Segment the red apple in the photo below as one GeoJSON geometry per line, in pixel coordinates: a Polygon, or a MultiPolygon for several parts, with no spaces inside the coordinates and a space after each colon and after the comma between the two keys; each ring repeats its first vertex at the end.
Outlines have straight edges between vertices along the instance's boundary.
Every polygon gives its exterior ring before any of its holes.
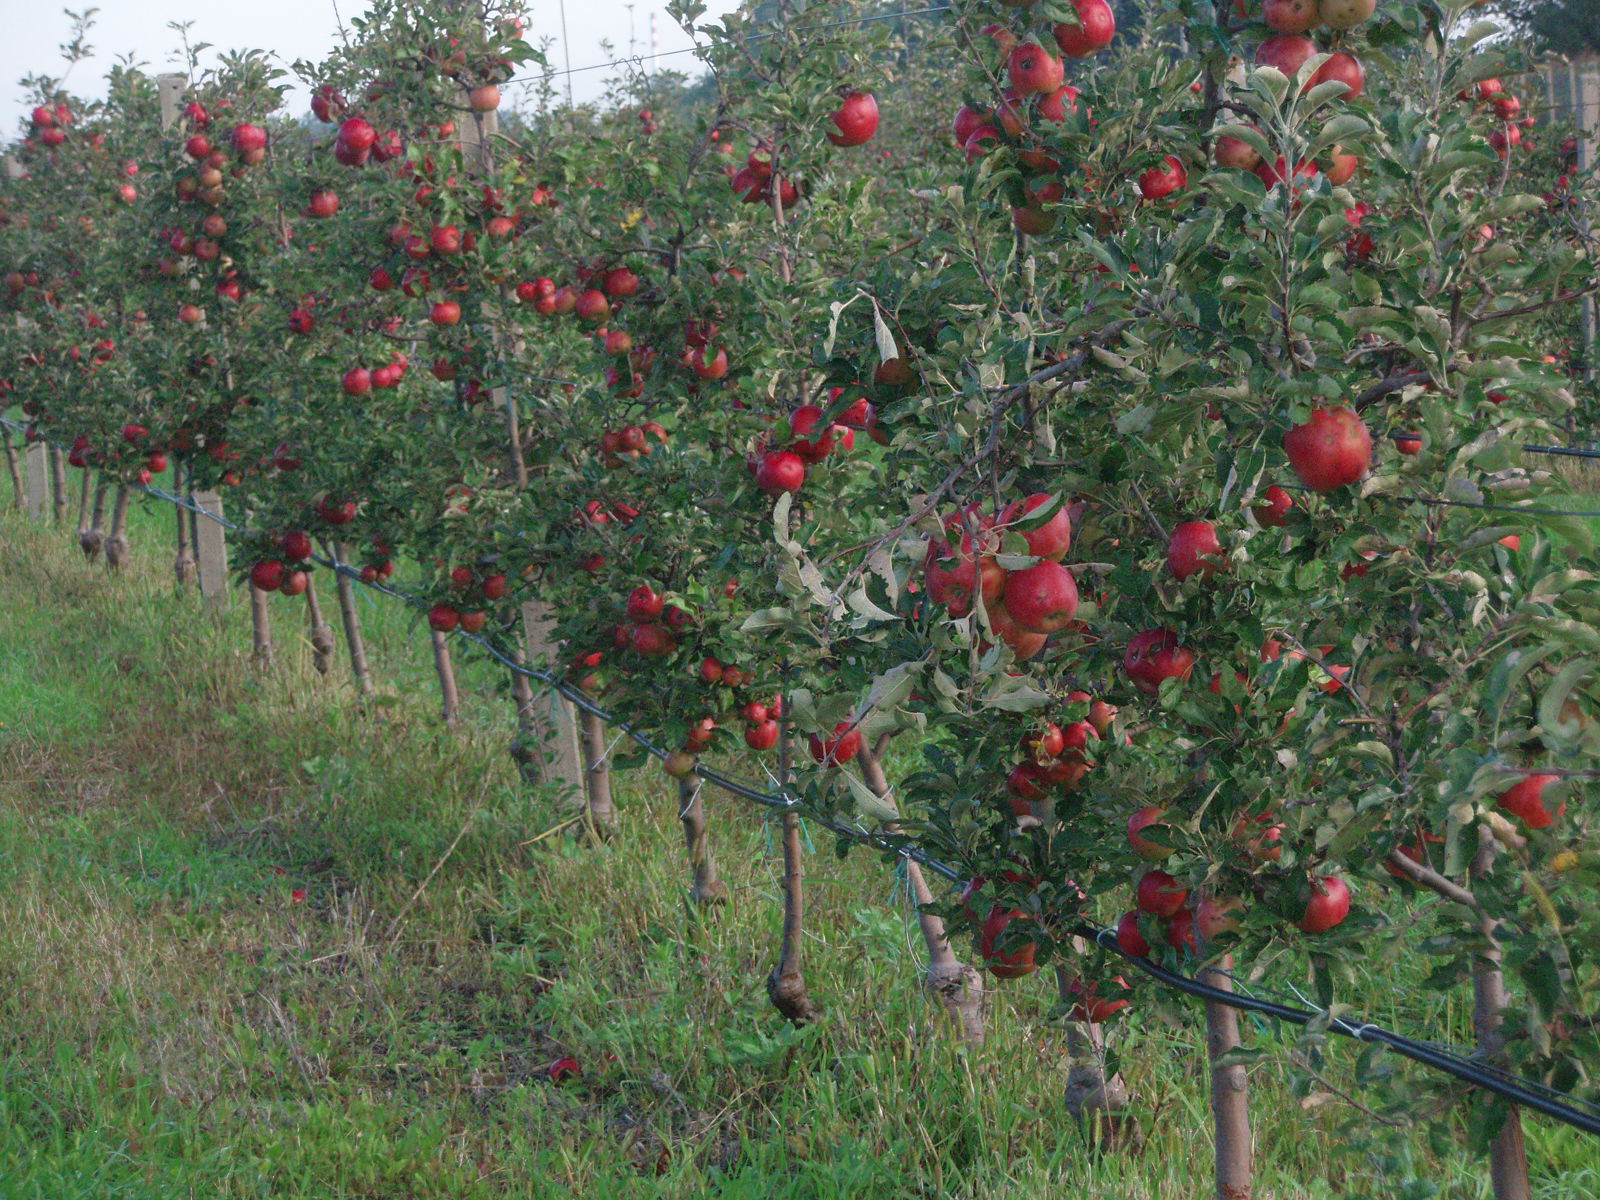
{"type": "Polygon", "coordinates": [[[862,736],[858,728],[853,728],[851,722],[846,721],[836,724],[831,739],[813,733],[809,739],[809,751],[816,762],[829,766],[838,766],[855,759],[862,746],[862,736]]]}
{"type": "Polygon", "coordinates": [[[1136,958],[1150,957],[1151,948],[1138,925],[1139,914],[1137,910],[1126,912],[1116,925],[1116,944],[1123,953],[1136,958]]]}
{"type": "Polygon", "coordinates": [[[1185,906],[1189,892],[1168,872],[1157,868],[1146,872],[1140,880],[1136,890],[1136,902],[1139,910],[1164,919],[1170,918],[1185,906]]]}
{"type": "Polygon", "coordinates": [[[1317,0],[1264,0],[1262,7],[1262,19],[1269,28],[1279,34],[1302,34],[1317,26],[1321,20],[1317,0]]]}
{"type": "Polygon", "coordinates": [[[458,627],[460,618],[458,611],[454,607],[441,603],[434,606],[428,611],[428,622],[432,630],[446,633],[454,631],[458,627]]]}
{"type": "Polygon", "coordinates": [[[255,563],[250,572],[251,583],[261,591],[275,591],[282,585],[287,569],[283,562],[276,560],[264,560],[255,563]]]}
{"type": "Polygon", "coordinates": [[[664,604],[663,598],[648,585],[640,585],[629,594],[626,604],[626,614],[629,620],[637,624],[653,621],[662,615],[664,604]]]}
{"type": "Polygon", "coordinates": [[[282,547],[286,559],[291,562],[302,562],[310,559],[313,551],[312,541],[308,533],[301,531],[292,531],[284,536],[282,540],[282,547]]]}
{"type": "Polygon", "coordinates": [[[1003,600],[1012,620],[1025,632],[1047,635],[1066,626],[1075,616],[1079,599],[1076,583],[1070,572],[1059,563],[1047,560],[1028,568],[1008,574],[1005,580],[1003,600]]]}
{"type": "Polygon", "coordinates": [[[1344,881],[1334,875],[1311,879],[1311,894],[1303,915],[1296,924],[1305,933],[1319,934],[1335,927],[1343,921],[1349,913],[1351,900],[1348,888],[1344,881]]]}
{"type": "Polygon", "coordinates": [[[1127,822],[1128,841],[1134,852],[1147,861],[1159,861],[1171,856],[1174,848],[1164,842],[1141,836],[1143,830],[1153,827],[1166,827],[1163,818],[1165,810],[1156,806],[1145,806],[1131,814],[1127,822]]]}
{"type": "Polygon", "coordinates": [[[1173,530],[1169,543],[1167,560],[1170,572],[1181,581],[1199,573],[1208,581],[1218,572],[1227,570],[1226,559],[1214,526],[1208,521],[1191,521],[1180,524],[1173,530]]]}
{"type": "MultiPolygon", "coordinates": [[[[1062,504],[1051,518],[1036,528],[1019,531],[1027,544],[1029,554],[1057,562],[1062,561],[1071,545],[1071,524],[1066,505],[1062,504]]],[[[997,530],[1001,531],[1022,521],[1030,514],[1050,503],[1054,497],[1047,493],[1036,493],[1007,505],[1001,512],[996,523],[997,530]]]]}
{"type": "Polygon", "coordinates": [[[772,749],[779,739],[780,731],[779,721],[769,718],[747,728],[744,735],[745,742],[752,750],[763,751],[772,749]]]}
{"type": "Polygon", "coordinates": [[[1140,633],[1131,640],[1124,657],[1124,670],[1139,691],[1155,696],[1163,680],[1170,678],[1188,680],[1196,660],[1193,651],[1179,644],[1178,635],[1170,629],[1151,629],[1140,633]]]}
{"type": "Polygon", "coordinates": [[[761,457],[756,473],[756,484],[762,491],[774,496],[787,492],[797,492],[805,481],[805,465],[798,455],[788,451],[771,451],[761,457]]]}
{"type": "Polygon", "coordinates": [[[1308,37],[1290,34],[1277,34],[1265,40],[1257,50],[1255,57],[1256,65],[1262,67],[1274,67],[1290,79],[1294,79],[1301,66],[1319,52],[1315,43],[1308,37]]]}
{"type": "Polygon", "coordinates": [[[1036,43],[1024,43],[1014,48],[1008,58],[1008,74],[1012,87],[1020,95],[1049,94],[1062,86],[1064,70],[1060,60],[1036,43]]]}
{"type": "Polygon", "coordinates": [[[1312,75],[1306,85],[1308,89],[1327,82],[1343,82],[1350,88],[1339,99],[1352,100],[1361,95],[1364,89],[1364,71],[1359,61],[1351,54],[1340,51],[1332,54],[1312,75]]]}
{"type": "Polygon", "coordinates": [[[1186,171],[1181,161],[1175,156],[1167,155],[1161,167],[1150,168],[1140,175],[1138,185],[1142,196],[1148,200],[1163,199],[1186,187],[1188,180],[1186,171]]]}
{"type": "Polygon", "coordinates": [[[1530,829],[1540,829],[1550,827],[1565,812],[1565,804],[1561,805],[1553,816],[1543,804],[1542,794],[1545,786],[1559,780],[1558,776],[1548,774],[1530,773],[1510,788],[1496,797],[1497,805],[1520,819],[1530,829]]]}
{"type": "Polygon", "coordinates": [[[979,951],[991,973],[1000,978],[1016,978],[1032,973],[1035,969],[1036,944],[1030,941],[1007,953],[997,949],[1005,930],[1014,919],[1025,915],[1019,910],[1009,910],[996,903],[991,909],[980,930],[979,951]]]}
{"type": "Polygon", "coordinates": [[[869,93],[851,90],[844,98],[839,109],[832,115],[832,121],[838,132],[827,131],[828,140],[836,146],[845,147],[859,146],[871,140],[878,128],[879,114],[875,98],[869,93]]]}
{"type": "Polygon", "coordinates": [[[1061,51],[1069,57],[1082,58],[1105,48],[1114,38],[1116,27],[1113,10],[1105,0],[1073,0],[1073,6],[1078,19],[1077,25],[1062,22],[1055,25],[1052,32],[1061,51]]]}
{"type": "Polygon", "coordinates": [[[1357,482],[1371,465],[1372,442],[1369,431],[1356,411],[1346,407],[1314,410],[1307,422],[1292,429],[1283,436],[1284,447],[1294,472],[1306,486],[1315,492],[1327,492],[1357,482]]]}
{"type": "Polygon", "coordinates": [[[1286,523],[1287,513],[1295,506],[1292,496],[1279,485],[1271,485],[1261,494],[1266,504],[1257,506],[1252,510],[1259,524],[1269,527],[1283,527],[1286,523]]]}

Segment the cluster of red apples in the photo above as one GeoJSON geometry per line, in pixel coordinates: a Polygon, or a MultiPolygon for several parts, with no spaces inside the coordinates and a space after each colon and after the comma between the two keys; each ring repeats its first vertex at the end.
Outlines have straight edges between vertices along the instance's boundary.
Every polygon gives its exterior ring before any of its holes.
{"type": "Polygon", "coordinates": [[[296,530],[284,534],[278,541],[278,556],[260,559],[250,568],[249,579],[255,588],[264,592],[278,591],[287,596],[296,596],[305,592],[309,585],[310,560],[313,554],[313,544],[308,531],[296,530]]]}
{"type": "Polygon", "coordinates": [[[965,617],[975,609],[975,598],[981,597],[992,632],[1012,649],[1019,660],[1029,660],[1042,650],[1049,636],[1073,623],[1080,599],[1075,579],[1062,562],[1070,546],[1072,529],[1068,510],[1049,494],[1037,493],[1009,504],[994,517],[970,504],[945,520],[945,536],[930,539],[924,561],[924,582],[930,600],[946,608],[954,617],[965,617]],[[1026,554],[1038,559],[1033,565],[1009,572],[996,561],[1005,534],[1015,532],[1024,540],[1026,554]],[[1055,506],[1047,518],[1041,519],[1041,510],[1055,506]]]}
{"type": "Polygon", "coordinates": [[[883,442],[887,439],[877,426],[875,409],[865,397],[858,397],[838,408],[845,389],[833,388],[828,405],[839,410],[830,418],[828,410],[817,404],[801,405],[788,416],[789,435],[792,439],[785,448],[770,449],[771,437],[763,435],[762,444],[747,458],[747,465],[759,489],[771,496],[799,492],[805,481],[808,467],[820,464],[835,452],[846,453],[853,450],[856,430],[864,431],[875,441],[883,442]]]}
{"type": "Polygon", "coordinates": [[[487,623],[487,613],[476,604],[468,604],[474,600],[484,604],[503,600],[510,592],[508,577],[501,573],[493,573],[482,576],[469,566],[457,566],[449,572],[451,588],[462,597],[458,600],[437,602],[428,612],[429,627],[437,632],[448,633],[458,629],[470,634],[480,633],[487,623]]]}
{"type": "Polygon", "coordinates": [[[1034,122],[1061,124],[1078,111],[1079,90],[1064,83],[1065,71],[1061,57],[1086,58],[1110,46],[1116,31],[1114,14],[1106,0],[1072,0],[1077,21],[1053,23],[1046,37],[1020,37],[1012,29],[997,23],[986,26],[981,33],[994,41],[1005,57],[1006,88],[989,114],[966,105],[956,113],[952,128],[954,139],[972,163],[1004,143],[1018,146],[1018,163],[1025,175],[1023,203],[1013,206],[1012,217],[1017,230],[1037,237],[1055,226],[1058,215],[1045,207],[1065,197],[1061,163],[1043,147],[1034,122]]]}
{"type": "MultiPolygon", "coordinates": [[[[774,162],[771,143],[759,141],[748,157],[745,166],[736,168],[730,164],[725,167],[731,189],[746,203],[771,206],[776,201],[786,212],[799,202],[800,191],[789,177],[780,175],[774,192],[774,162]]],[[[834,146],[847,148],[864,145],[875,136],[879,123],[879,109],[872,93],[850,88],[842,95],[839,107],[831,116],[826,136],[834,146]]],[[[713,130],[711,136],[723,153],[732,153],[732,145],[721,140],[721,131],[713,130]]]]}

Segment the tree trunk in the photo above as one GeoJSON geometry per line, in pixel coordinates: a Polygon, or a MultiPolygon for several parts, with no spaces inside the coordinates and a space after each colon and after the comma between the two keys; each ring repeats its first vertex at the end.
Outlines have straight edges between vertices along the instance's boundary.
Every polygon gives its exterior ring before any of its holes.
{"type": "Polygon", "coordinates": [[[69,503],[64,454],[57,446],[51,446],[49,452],[52,489],[53,511],[53,518],[56,524],[65,524],[69,503]]]}
{"type": "MultiPolygon", "coordinates": [[[[929,963],[923,979],[924,986],[954,1023],[964,1041],[976,1048],[982,1046],[985,1035],[983,975],[980,971],[960,961],[951,948],[942,919],[926,910],[935,900],[919,863],[905,859],[908,883],[918,906],[918,922],[929,955],[929,963]]],[[[876,749],[864,745],[857,758],[868,786],[886,806],[894,808],[892,793],[876,749]]],[[[886,833],[897,834],[901,831],[896,820],[887,820],[881,824],[886,833]]]]}
{"type": "Polygon", "coordinates": [[[306,597],[310,641],[313,657],[313,666],[320,675],[327,675],[332,666],[335,649],[335,640],[331,629],[324,619],[314,578],[308,578],[306,597]]]}
{"type": "MultiPolygon", "coordinates": [[[[1473,969],[1474,1029],[1480,1049],[1492,1065],[1501,1066],[1505,1041],[1501,1023],[1509,1001],[1502,966],[1503,955],[1498,939],[1498,921],[1480,913],[1479,928],[1486,942],[1473,969]]],[[[1508,1103],[1504,1122],[1492,1141],[1490,1149],[1491,1179],[1495,1200],[1531,1200],[1531,1190],[1520,1109],[1508,1103]]],[[[1480,846],[1469,875],[1476,882],[1491,873],[1496,855],[1496,844],[1492,831],[1484,826],[1480,833],[1480,846]]]]}
{"type": "Polygon", "coordinates": [[[104,546],[103,524],[105,504],[108,487],[105,477],[102,472],[96,482],[91,520],[86,531],[80,536],[79,543],[85,557],[92,561],[97,558],[104,546]]]}
{"type": "MultiPolygon", "coordinates": [[[[534,786],[542,782],[544,775],[540,754],[540,730],[534,709],[536,698],[532,679],[518,672],[512,672],[511,684],[516,713],[517,733],[508,748],[524,783],[534,786]]],[[[527,659],[522,638],[518,635],[514,623],[507,630],[510,646],[510,656],[517,667],[526,667],[527,659]]]]}
{"type": "Polygon", "coordinates": [[[251,582],[247,584],[250,596],[252,625],[252,661],[259,670],[271,667],[274,652],[272,644],[268,603],[269,593],[262,591],[251,582]]]}
{"type": "MultiPolygon", "coordinates": [[[[371,697],[373,690],[356,603],[353,581],[342,571],[335,571],[336,588],[345,640],[349,652],[352,674],[359,694],[362,698],[371,697]]],[[[332,547],[336,563],[348,566],[349,548],[345,543],[334,543],[332,547]]]]}
{"type": "Polygon", "coordinates": [[[605,725],[599,717],[585,711],[580,713],[583,758],[585,774],[588,824],[592,835],[607,839],[614,834],[619,824],[612,796],[610,768],[607,752],[605,725]]]}
{"type": "MultiPolygon", "coordinates": [[[[802,845],[799,815],[792,811],[785,811],[782,816],[783,892],[784,911],[780,957],[768,978],[767,987],[770,1000],[780,1013],[797,1026],[807,1024],[820,1017],[820,1011],[809,995],[803,975],[803,919],[804,909],[802,845]]],[[[780,779],[787,785],[790,778],[791,733],[786,722],[780,735],[780,779]]]]}
{"type": "Polygon", "coordinates": [[[25,509],[26,505],[25,495],[26,491],[19,458],[12,442],[10,427],[0,427],[0,444],[3,444],[7,468],[14,490],[14,507],[20,511],[25,509]]]}
{"type": "MultiPolygon", "coordinates": [[[[1243,1064],[1219,1064],[1223,1057],[1240,1046],[1238,1010],[1218,1001],[1208,1001],[1205,1006],[1208,1056],[1211,1067],[1211,1106],[1213,1119],[1216,1173],[1216,1194],[1219,1200],[1249,1200],[1252,1194],[1253,1152],[1249,1122],[1247,1073],[1243,1064]]],[[[1231,977],[1225,973],[1233,967],[1231,955],[1221,959],[1220,969],[1207,968],[1198,973],[1199,981],[1224,991],[1232,991],[1231,977]]]]}
{"type": "MultiPolygon", "coordinates": [[[[1064,1026],[1067,1045],[1068,1073],[1063,1095],[1064,1104],[1094,1147],[1105,1148],[1137,1142],[1139,1135],[1138,1123],[1125,1112],[1129,1102],[1127,1089],[1120,1074],[1106,1075],[1103,1028],[1099,1024],[1067,1020],[1064,1026]]],[[[1080,997],[1072,989],[1076,976],[1066,964],[1056,967],[1058,996],[1062,1005],[1070,1007],[1079,1003],[1080,997]]],[[[1079,957],[1089,954],[1089,946],[1080,938],[1073,937],[1072,944],[1079,957]]]]}
{"type": "MultiPolygon", "coordinates": [[[[193,514],[181,505],[174,505],[176,524],[176,549],[174,563],[174,573],[177,586],[180,591],[194,579],[196,572],[196,563],[192,548],[191,532],[192,528],[191,519],[193,514]]],[[[173,491],[180,499],[184,497],[183,486],[183,469],[180,461],[173,464],[173,491]]]]}
{"type": "Polygon", "coordinates": [[[126,528],[131,492],[127,486],[119,486],[117,490],[110,531],[104,542],[107,566],[118,571],[131,561],[131,549],[126,532],[126,528]]]}
{"type": "Polygon", "coordinates": [[[93,472],[86,467],[81,472],[81,477],[79,494],[77,530],[79,547],[83,548],[89,531],[91,515],[90,510],[93,487],[93,472]]]}
{"type": "Polygon", "coordinates": [[[698,906],[726,903],[727,890],[720,878],[710,846],[708,824],[703,805],[701,781],[692,776],[678,780],[679,815],[683,829],[693,880],[688,897],[698,906]]]}
{"type": "Polygon", "coordinates": [[[780,958],[769,976],[767,986],[769,997],[779,1012],[796,1025],[808,1024],[818,1018],[820,1010],[810,997],[803,975],[802,937],[803,921],[802,850],[799,815],[787,810],[782,817],[784,874],[783,879],[784,916],[780,958]]]}
{"type": "Polygon", "coordinates": [[[434,629],[431,634],[435,665],[441,690],[441,715],[446,725],[454,727],[459,720],[460,700],[453,668],[453,662],[447,635],[434,629]]]}

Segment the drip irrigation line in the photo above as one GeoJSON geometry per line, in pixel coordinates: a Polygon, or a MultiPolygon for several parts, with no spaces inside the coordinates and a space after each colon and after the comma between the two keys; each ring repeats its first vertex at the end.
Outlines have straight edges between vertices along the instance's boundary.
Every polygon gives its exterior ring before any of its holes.
{"type": "Polygon", "coordinates": [[[1166,986],[1205,1000],[1302,1026],[1318,1019],[1327,1019],[1328,1029],[1360,1042],[1383,1045],[1400,1055],[1591,1134],[1600,1135],[1600,1116],[1550,1099],[1539,1090],[1545,1086],[1510,1076],[1499,1070],[1368,1023],[1349,1020],[1226,991],[1166,969],[1148,959],[1126,954],[1117,946],[1113,929],[1084,925],[1074,931],[1094,941],[1097,946],[1119,955],[1166,986]]]}
{"type": "MultiPolygon", "coordinates": [[[[1121,957],[1163,985],[1193,997],[1303,1027],[1324,1019],[1331,1031],[1359,1042],[1382,1045],[1406,1058],[1590,1134],[1600,1135],[1600,1107],[1578,1099],[1588,1110],[1576,1107],[1565,1094],[1435,1044],[1409,1038],[1368,1022],[1358,1022],[1217,988],[1163,967],[1149,959],[1127,954],[1117,945],[1114,929],[1082,922],[1072,932],[1121,957]]],[[[669,754],[628,722],[615,717],[589,695],[545,671],[516,662],[491,639],[457,630],[454,635],[479,645],[509,670],[544,684],[589,714],[617,727],[655,757],[665,759],[669,754]]],[[[826,815],[810,813],[809,818],[845,839],[895,855],[900,862],[915,861],[956,885],[968,885],[966,876],[906,838],[893,838],[826,815]]],[[[769,793],[697,763],[692,773],[726,791],[771,809],[791,811],[801,808],[801,800],[785,793],[769,793]]],[[[366,581],[355,567],[315,554],[310,560],[418,610],[427,607],[423,601],[384,584],[366,581]]],[[[163,489],[147,485],[132,485],[135,489],[203,516],[234,532],[244,532],[243,527],[163,489]]],[[[16,424],[0,418],[0,423],[16,429],[16,424]]]]}

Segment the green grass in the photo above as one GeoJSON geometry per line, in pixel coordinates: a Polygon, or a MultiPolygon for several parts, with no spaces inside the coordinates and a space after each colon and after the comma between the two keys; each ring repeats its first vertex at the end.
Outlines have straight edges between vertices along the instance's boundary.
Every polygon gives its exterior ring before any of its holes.
{"type": "MultiPolygon", "coordinates": [[[[1114,1032],[1144,1140],[1096,1155],[1063,1111],[1064,1037],[1046,1021],[1052,997],[1039,975],[995,992],[988,1049],[971,1054],[954,1045],[918,989],[921,955],[891,872],[866,855],[838,861],[822,838],[808,864],[807,976],[825,1018],[797,1032],[774,1015],[763,992],[780,924],[772,837],[760,814],[734,800],[709,801],[715,848],[733,899],[709,917],[685,906],[686,868],[673,800],[654,771],[621,781],[622,836],[603,846],[549,833],[568,816],[556,797],[519,785],[506,752],[511,708],[503,680],[486,663],[462,663],[467,721],[454,733],[439,726],[424,634],[393,601],[363,606],[384,702],[360,707],[344,678],[311,671],[299,609],[273,599],[281,661],[265,675],[250,668],[244,604],[215,619],[171,586],[168,509],[138,506],[132,528],[136,566],[120,578],[79,558],[68,531],[34,528],[0,511],[0,1196],[7,1200],[547,1197],[789,1199],[931,1197],[1190,1197],[1208,1194],[1207,1095],[1198,1012],[1183,1002],[1142,1003],[1114,1032]],[[555,1086],[547,1066],[568,1053],[582,1062],[583,1079],[555,1086]]],[[[1436,1148],[1420,1130],[1402,1130],[1369,1151],[1337,1151],[1368,1119],[1319,1086],[1304,1106],[1279,1032],[1246,1024],[1247,1039],[1275,1052],[1251,1071],[1261,1197],[1399,1196],[1413,1177],[1452,1197],[1487,1197],[1483,1165],[1453,1135],[1436,1148]]],[[[1600,1154],[1592,1139],[1530,1120],[1530,1143],[1541,1198],[1600,1196],[1600,1154]]],[[[1385,966],[1367,1015],[1424,1036],[1463,1037],[1460,1000],[1392,988],[1420,965],[1385,966]]],[[[1351,1078],[1352,1049],[1330,1046],[1325,1073],[1342,1090],[1351,1078]]]]}

